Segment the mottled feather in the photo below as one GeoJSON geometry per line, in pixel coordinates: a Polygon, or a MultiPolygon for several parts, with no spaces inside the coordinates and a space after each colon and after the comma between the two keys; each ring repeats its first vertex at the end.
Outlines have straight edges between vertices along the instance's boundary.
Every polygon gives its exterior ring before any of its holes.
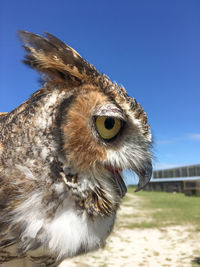
{"type": "Polygon", "coordinates": [[[139,103],[128,95],[125,89],[112,82],[106,75],[100,73],[73,49],[52,35],[48,33],[44,37],[24,31],[20,31],[19,35],[25,46],[26,53],[24,62],[44,75],[44,82],[43,87],[33,94],[28,100],[12,111],[5,114],[0,113],[0,264],[15,259],[19,260],[26,257],[31,267],[32,262],[39,266],[56,266],[62,259],[97,249],[105,245],[105,240],[112,230],[121,198],[126,194],[126,186],[120,174],[123,169],[132,169],[139,177],[138,190],[144,187],[151,178],[152,171],[151,134],[146,114],[139,103]],[[105,138],[98,129],[98,118],[105,120],[101,126],[111,137],[105,138]],[[115,124],[116,120],[118,127],[116,133],[115,124]]]}

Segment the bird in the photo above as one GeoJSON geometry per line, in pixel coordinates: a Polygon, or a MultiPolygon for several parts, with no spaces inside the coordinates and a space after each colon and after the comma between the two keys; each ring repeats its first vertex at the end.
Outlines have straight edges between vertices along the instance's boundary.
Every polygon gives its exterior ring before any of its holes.
{"type": "Polygon", "coordinates": [[[146,113],[138,102],[127,94],[125,88],[110,80],[108,76],[99,72],[96,68],[82,57],[72,48],[48,32],[41,35],[20,30],[18,34],[26,53],[22,62],[39,72],[42,82],[41,88],[33,93],[25,102],[11,111],[0,115],[0,264],[8,264],[16,260],[19,264],[25,258],[30,266],[56,266],[64,259],[104,247],[108,236],[112,231],[121,200],[126,193],[127,189],[122,173],[126,168],[134,171],[139,178],[138,185],[136,191],[142,189],[150,180],[152,173],[152,136],[146,113]]]}

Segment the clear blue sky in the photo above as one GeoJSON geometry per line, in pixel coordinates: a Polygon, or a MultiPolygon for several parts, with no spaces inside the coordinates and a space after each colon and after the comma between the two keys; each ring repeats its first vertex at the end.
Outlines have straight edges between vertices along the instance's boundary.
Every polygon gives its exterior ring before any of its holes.
{"type": "Polygon", "coordinates": [[[46,31],[55,35],[77,50],[82,56],[95,65],[98,70],[105,73],[113,80],[124,85],[130,95],[135,98],[144,108],[148,115],[154,137],[154,150],[156,159],[154,163],[155,168],[163,168],[182,165],[200,163],[200,0],[131,0],[127,1],[107,0],[96,1],[92,0],[76,1],[60,0],[54,1],[48,0],[36,1],[14,0],[0,1],[0,51],[1,55],[0,66],[0,111],[10,111],[29,97],[32,92],[39,89],[38,76],[33,70],[29,69],[20,62],[23,57],[24,52],[16,35],[17,30],[22,29],[41,34],[46,31]]]}

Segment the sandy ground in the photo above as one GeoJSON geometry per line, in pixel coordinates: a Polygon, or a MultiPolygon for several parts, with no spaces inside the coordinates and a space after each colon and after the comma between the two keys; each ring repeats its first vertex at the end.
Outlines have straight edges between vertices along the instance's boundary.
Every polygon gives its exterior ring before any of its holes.
{"type": "Polygon", "coordinates": [[[129,201],[129,205],[125,202],[122,206],[118,214],[117,222],[113,232],[109,238],[108,238],[106,247],[95,252],[73,258],[74,259],[68,259],[62,262],[58,267],[123,267],[121,266],[132,267],[142,266],[149,267],[164,266],[183,267],[194,266],[191,261],[200,256],[200,233],[194,231],[191,225],[183,226],[178,226],[156,229],[129,229],[125,228],[126,224],[132,221],[135,222],[151,220],[151,215],[149,211],[140,210],[141,201],[137,196],[128,194],[129,201]]]}

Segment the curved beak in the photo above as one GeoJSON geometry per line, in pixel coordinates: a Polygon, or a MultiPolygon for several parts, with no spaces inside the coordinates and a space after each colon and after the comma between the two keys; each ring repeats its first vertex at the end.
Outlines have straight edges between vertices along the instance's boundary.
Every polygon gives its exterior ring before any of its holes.
{"type": "Polygon", "coordinates": [[[134,170],[138,176],[139,178],[139,182],[136,190],[134,191],[137,192],[145,187],[149,182],[151,178],[152,174],[152,162],[150,161],[148,162],[145,163],[147,164],[144,164],[142,168],[137,168],[137,170],[134,170]]]}

